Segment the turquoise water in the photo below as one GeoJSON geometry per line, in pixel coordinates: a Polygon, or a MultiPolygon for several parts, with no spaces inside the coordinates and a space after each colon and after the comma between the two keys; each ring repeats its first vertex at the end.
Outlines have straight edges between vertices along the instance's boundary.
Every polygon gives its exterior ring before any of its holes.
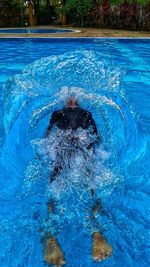
{"type": "MultiPolygon", "coordinates": [[[[149,267],[150,263],[149,250],[150,243],[149,220],[150,216],[149,203],[149,196],[150,120],[149,116],[150,98],[149,90],[150,86],[150,39],[140,39],[21,39],[7,39],[0,40],[0,88],[1,122],[0,126],[1,158],[0,201],[1,205],[0,220],[0,266],[7,267],[42,267],[47,265],[43,262],[43,249],[44,245],[41,240],[47,230],[51,230],[58,238],[66,259],[66,267],[121,266],[149,267]],[[76,96],[81,106],[92,113],[102,140],[101,147],[97,147],[95,155],[89,155],[88,165],[80,152],[69,160],[71,167],[63,172],[55,184],[49,185],[49,174],[53,167],[55,145],[58,146],[55,130],[47,141],[43,137],[53,111],[62,107],[69,94],[76,96]],[[91,238],[92,232],[99,229],[113,247],[113,256],[100,263],[93,263],[91,256],[91,238]],[[93,202],[88,192],[91,187],[95,189],[96,197],[101,199],[105,214],[97,214],[94,223],[89,218],[93,202]],[[50,219],[47,210],[47,201],[52,197],[57,202],[55,214],[50,219]],[[86,172],[87,164],[90,169],[92,180],[87,177],[86,172]]],[[[83,137],[84,132],[77,132],[78,137],[83,137]]]]}
{"type": "Polygon", "coordinates": [[[37,28],[39,29],[33,28],[13,28],[15,29],[9,28],[11,29],[0,29],[0,33],[5,34],[42,34],[49,33],[47,34],[51,33],[49,34],[54,33],[61,33],[72,32],[72,30],[70,29],[52,29],[44,28],[46,29],[42,28],[41,29],[37,28]]]}

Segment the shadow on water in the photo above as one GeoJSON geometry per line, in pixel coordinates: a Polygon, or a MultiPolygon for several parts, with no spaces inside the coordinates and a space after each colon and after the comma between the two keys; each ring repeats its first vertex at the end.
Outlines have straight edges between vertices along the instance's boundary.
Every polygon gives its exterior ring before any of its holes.
{"type": "Polygon", "coordinates": [[[111,258],[103,262],[100,266],[121,266],[121,250],[129,251],[125,260],[127,266],[131,266],[132,246],[128,245],[127,231],[132,231],[127,223],[130,219],[128,213],[124,212],[122,204],[125,197],[127,173],[128,167],[143,156],[145,144],[138,132],[136,122],[136,114],[128,104],[122,84],[122,80],[125,73],[112,61],[102,54],[84,50],[77,50],[57,56],[43,58],[31,64],[20,74],[8,79],[4,87],[4,133],[3,146],[1,158],[1,164],[3,168],[1,181],[2,193],[1,198],[7,200],[3,208],[4,212],[8,212],[8,205],[10,213],[2,223],[3,254],[8,253],[7,266],[11,266],[9,260],[14,260],[14,266],[19,266],[20,261],[27,266],[45,266],[43,260],[41,239],[45,232],[51,228],[51,232],[58,235],[61,244],[68,260],[67,267],[84,266],[96,266],[92,263],[90,254],[91,244],[90,237],[92,232],[100,229],[112,245],[114,253],[111,258]],[[67,136],[66,132],[54,130],[48,138],[44,137],[52,112],[62,108],[69,95],[74,95],[78,100],[81,107],[91,112],[97,126],[101,139],[101,145],[96,147],[95,154],[85,150],[90,133],[79,128],[74,134],[80,140],[79,149],[75,149],[72,157],[63,155],[65,164],[64,170],[52,184],[49,183],[49,177],[56,160],[56,149],[68,148],[67,136]],[[96,195],[95,199],[101,199],[105,214],[101,215],[97,214],[95,222],[91,225],[90,217],[93,202],[89,193],[91,188],[95,189],[96,195]],[[57,202],[55,214],[49,218],[47,210],[47,203],[50,197],[57,202]],[[124,219],[124,225],[117,219],[121,212],[124,219]],[[15,240],[11,236],[15,236],[15,240]]]}

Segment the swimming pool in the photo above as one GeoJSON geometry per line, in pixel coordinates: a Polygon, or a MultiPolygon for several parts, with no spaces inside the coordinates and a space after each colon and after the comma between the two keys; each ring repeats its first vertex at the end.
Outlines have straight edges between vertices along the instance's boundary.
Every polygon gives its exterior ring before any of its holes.
{"type": "MultiPolygon", "coordinates": [[[[1,163],[0,196],[1,207],[0,216],[1,221],[0,228],[0,266],[7,267],[28,266],[41,267],[45,266],[43,258],[42,228],[46,229],[49,227],[55,231],[55,225],[59,229],[58,238],[66,257],[67,267],[122,266],[146,267],[150,265],[149,248],[150,243],[149,220],[149,180],[150,170],[149,166],[150,150],[150,120],[149,116],[150,100],[149,88],[150,84],[150,39],[104,39],[98,38],[90,39],[11,39],[7,38],[0,41],[1,48],[0,53],[0,83],[1,123],[0,127],[1,149],[1,163]],[[45,154],[45,145],[43,141],[43,136],[53,110],[61,108],[68,94],[75,94],[83,108],[91,111],[95,120],[102,139],[102,146],[98,150],[92,167],[96,178],[93,185],[102,203],[107,215],[97,215],[97,223],[104,234],[113,247],[113,256],[98,264],[93,262],[91,258],[91,233],[93,229],[86,219],[87,213],[90,208],[90,200],[85,192],[82,194],[82,179],[84,175],[84,168],[79,170],[78,176],[74,169],[71,173],[63,174],[63,178],[67,177],[69,183],[63,193],[52,189],[68,211],[59,218],[57,214],[50,222],[46,220],[47,216],[47,209],[46,204],[49,198],[50,192],[48,177],[47,159],[42,163],[35,159],[35,153],[45,154]],[[80,196],[72,185],[75,177],[81,184],[78,188],[80,196]],[[74,193],[70,197],[70,191],[74,193]]],[[[58,209],[62,209],[61,204],[58,209]]]]}
{"type": "Polygon", "coordinates": [[[0,29],[0,34],[45,34],[60,33],[74,32],[73,30],[69,29],[52,29],[44,28],[46,29],[42,28],[41,29],[39,28],[11,28],[7,29],[0,29]]]}

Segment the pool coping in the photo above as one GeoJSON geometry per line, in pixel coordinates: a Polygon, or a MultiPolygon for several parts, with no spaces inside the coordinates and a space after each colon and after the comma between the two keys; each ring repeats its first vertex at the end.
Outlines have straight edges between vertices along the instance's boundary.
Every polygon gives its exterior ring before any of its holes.
{"type": "Polygon", "coordinates": [[[18,36],[20,37],[9,36],[5,36],[7,37],[0,38],[0,43],[3,39],[3,41],[6,40],[16,41],[17,39],[20,40],[27,40],[27,39],[32,41],[41,40],[41,41],[43,40],[47,41],[52,40],[64,40],[64,39],[69,41],[70,40],[78,40],[76,41],[85,40],[94,40],[92,39],[99,40],[104,40],[102,39],[107,40],[150,40],[150,37],[77,37],[79,38],[75,37],[50,37],[52,38],[46,37],[24,37],[18,36]]]}

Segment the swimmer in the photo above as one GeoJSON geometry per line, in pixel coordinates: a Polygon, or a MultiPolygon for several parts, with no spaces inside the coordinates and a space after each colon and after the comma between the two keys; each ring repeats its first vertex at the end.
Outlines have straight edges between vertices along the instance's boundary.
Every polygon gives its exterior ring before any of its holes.
{"type": "MultiPolygon", "coordinates": [[[[65,131],[70,130],[74,131],[81,127],[81,128],[86,129],[92,128],[91,129],[91,133],[96,137],[94,142],[88,144],[87,149],[91,149],[95,144],[100,142],[100,140],[96,126],[96,125],[92,117],[91,113],[79,107],[78,104],[77,100],[72,97],[69,97],[68,100],[67,106],[62,109],[58,111],[53,112],[48,129],[47,129],[45,137],[49,135],[51,130],[54,125],[60,129],[65,131]]],[[[57,176],[61,171],[63,168],[64,164],[63,160],[60,160],[61,156],[59,156],[59,158],[56,162],[53,172],[51,176],[50,182],[53,182],[57,176]]],[[[72,135],[70,139],[70,142],[75,145],[77,140],[73,135],[72,135]]]]}
{"type": "MultiPolygon", "coordinates": [[[[77,147],[78,143],[77,137],[72,134],[75,131],[80,128],[84,130],[89,130],[91,134],[94,138],[94,141],[88,143],[86,149],[94,151],[95,145],[100,143],[100,139],[96,125],[91,113],[79,107],[77,100],[73,96],[68,98],[67,106],[58,111],[54,111],[50,120],[50,122],[45,135],[46,139],[49,135],[54,125],[59,129],[64,131],[68,131],[70,133],[69,142],[77,149],[82,149],[81,147],[77,147]]],[[[55,237],[51,236],[46,242],[44,253],[44,258],[47,264],[51,264],[55,266],[61,266],[65,264],[65,259],[57,240],[55,237]]],[[[95,261],[100,261],[106,258],[112,254],[112,248],[103,237],[100,233],[96,232],[93,235],[93,243],[92,256],[95,261]]],[[[64,164],[63,156],[60,151],[57,155],[56,162],[54,168],[50,177],[50,183],[54,182],[59,174],[63,171],[65,163],[64,164]]],[[[100,206],[93,207],[92,218],[94,218],[95,211],[101,211],[100,206]]],[[[53,203],[49,203],[48,207],[49,213],[54,211],[53,203]]],[[[91,194],[94,195],[94,191],[95,190],[91,189],[91,194]]],[[[86,154],[85,157],[86,159],[86,154]]]]}

